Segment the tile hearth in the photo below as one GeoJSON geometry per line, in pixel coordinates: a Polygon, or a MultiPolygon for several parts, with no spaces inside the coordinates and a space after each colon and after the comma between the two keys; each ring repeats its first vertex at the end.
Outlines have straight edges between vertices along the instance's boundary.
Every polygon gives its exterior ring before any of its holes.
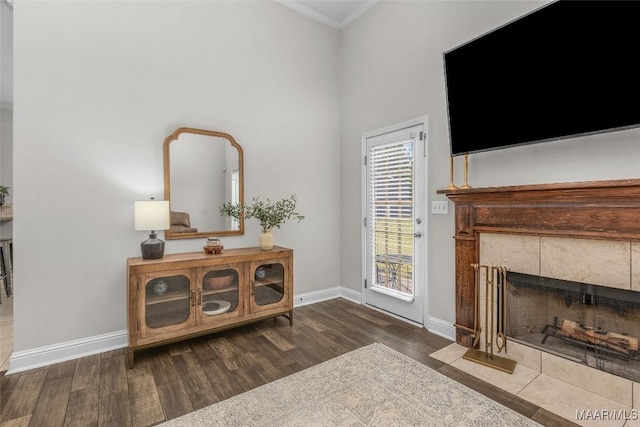
{"type": "Polygon", "coordinates": [[[569,365],[575,363],[553,356],[549,357],[544,353],[510,341],[508,347],[510,351],[509,356],[518,362],[512,375],[463,359],[467,348],[455,343],[431,354],[430,356],[558,415],[568,420],[587,427],[633,427],[640,426],[640,419],[633,419],[639,416],[637,399],[632,399],[632,395],[640,395],[640,385],[614,376],[585,367],[595,377],[593,383],[597,385],[596,390],[588,390],[578,385],[568,383],[562,379],[566,371],[576,369],[580,371],[582,367],[569,365]],[[624,418],[608,420],[608,414],[616,414],[610,418],[624,418]],[[578,419],[579,411],[585,419],[578,419]]]}

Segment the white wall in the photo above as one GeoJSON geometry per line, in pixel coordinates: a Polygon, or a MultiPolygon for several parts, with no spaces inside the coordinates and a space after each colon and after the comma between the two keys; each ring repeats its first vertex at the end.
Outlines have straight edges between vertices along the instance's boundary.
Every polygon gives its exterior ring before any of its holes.
{"type": "MultiPolygon", "coordinates": [[[[0,185],[4,185],[10,187],[10,195],[4,199],[6,204],[12,204],[13,196],[13,165],[12,161],[13,153],[13,111],[11,106],[0,105],[0,185]]],[[[0,223],[0,237],[12,237],[13,231],[13,222],[9,221],[0,223]]]]}
{"type": "MultiPolygon", "coordinates": [[[[342,285],[357,290],[361,289],[361,226],[360,156],[361,134],[423,115],[429,116],[429,200],[447,200],[435,192],[449,185],[449,147],[442,53],[538,7],[545,2],[432,1],[412,2],[406,1],[392,2],[382,1],[343,31],[341,56],[342,72],[342,230],[342,285]]],[[[469,183],[474,187],[640,177],[640,129],[470,155],[469,183]]],[[[429,216],[428,253],[428,315],[452,324],[455,320],[454,261],[454,229],[453,204],[447,216],[429,216]]],[[[456,158],[456,184],[462,185],[462,158],[456,158]]]]}
{"type": "MultiPolygon", "coordinates": [[[[13,183],[13,166],[12,162],[13,152],[13,104],[13,93],[12,89],[13,79],[13,56],[12,9],[4,2],[0,2],[0,185],[10,186],[10,194],[5,200],[6,203],[12,203],[13,183]]],[[[4,222],[0,224],[0,237],[12,237],[12,222],[4,222]]]]}
{"type": "MultiPolygon", "coordinates": [[[[339,32],[275,2],[81,2],[16,2],[14,11],[15,69],[14,103],[15,299],[15,351],[23,351],[126,329],[126,258],[140,255],[139,243],[147,238],[146,233],[133,231],[133,201],[163,196],[162,142],[178,127],[186,126],[229,132],[245,150],[245,197],[260,196],[275,199],[297,194],[299,211],[307,217],[300,223],[287,224],[275,232],[277,244],[295,249],[295,294],[339,285],[340,179],[336,166],[340,163],[339,104],[339,32]]],[[[223,238],[224,247],[257,246],[259,225],[249,219],[244,236],[223,238]]],[[[166,241],[166,253],[201,250],[205,240],[166,241]]]]}
{"type": "Polygon", "coordinates": [[[0,106],[12,106],[13,102],[13,15],[13,11],[4,0],[0,4],[0,106]]]}

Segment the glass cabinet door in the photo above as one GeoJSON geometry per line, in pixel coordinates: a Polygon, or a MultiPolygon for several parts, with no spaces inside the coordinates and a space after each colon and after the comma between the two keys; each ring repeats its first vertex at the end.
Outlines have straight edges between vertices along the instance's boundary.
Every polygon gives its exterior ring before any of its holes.
{"type": "Polygon", "coordinates": [[[208,268],[203,270],[201,276],[201,287],[198,291],[200,296],[197,304],[203,322],[211,321],[219,321],[231,317],[236,317],[243,314],[243,305],[239,290],[240,288],[242,267],[233,265],[223,265],[208,268]]]}
{"type": "Polygon", "coordinates": [[[282,263],[277,262],[269,263],[257,264],[253,271],[254,277],[252,291],[252,300],[255,305],[260,306],[266,306],[278,303],[284,301],[285,291],[285,269],[282,263]]]}
{"type": "Polygon", "coordinates": [[[141,293],[143,293],[141,300],[144,306],[141,312],[143,319],[142,331],[157,332],[162,329],[171,328],[172,326],[181,324],[188,320],[190,315],[190,280],[187,274],[180,274],[180,272],[175,272],[167,273],[166,272],[143,277],[141,293]]]}

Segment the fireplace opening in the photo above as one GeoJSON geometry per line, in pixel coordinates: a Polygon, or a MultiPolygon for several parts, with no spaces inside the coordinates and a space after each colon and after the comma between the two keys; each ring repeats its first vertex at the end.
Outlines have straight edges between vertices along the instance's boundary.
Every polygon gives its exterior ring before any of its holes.
{"type": "Polygon", "coordinates": [[[507,272],[506,296],[507,316],[506,332],[509,339],[635,381],[640,381],[640,350],[638,346],[640,335],[640,292],[512,272],[507,272]]]}

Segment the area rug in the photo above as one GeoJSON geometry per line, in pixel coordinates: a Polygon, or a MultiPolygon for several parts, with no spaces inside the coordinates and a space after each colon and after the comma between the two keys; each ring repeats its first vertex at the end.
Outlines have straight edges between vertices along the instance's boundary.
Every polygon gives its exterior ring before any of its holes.
{"type": "Polygon", "coordinates": [[[381,344],[376,343],[345,354],[297,373],[164,423],[163,426],[375,426],[539,426],[539,424],[455,381],[381,344]]]}

